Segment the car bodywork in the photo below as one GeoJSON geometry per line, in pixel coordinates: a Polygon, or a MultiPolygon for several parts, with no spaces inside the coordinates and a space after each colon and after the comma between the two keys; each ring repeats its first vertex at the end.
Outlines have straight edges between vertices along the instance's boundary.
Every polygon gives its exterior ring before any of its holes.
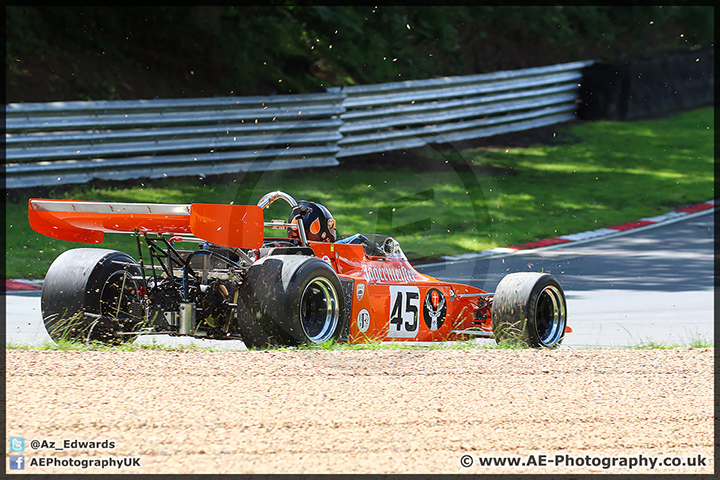
{"type": "MultiPolygon", "coordinates": [[[[330,339],[342,342],[389,341],[440,341],[493,336],[493,294],[468,285],[438,280],[415,270],[393,237],[368,235],[374,246],[338,241],[330,243],[305,240],[302,221],[264,221],[264,209],[280,198],[292,207],[298,203],[284,192],[270,192],[255,205],[109,203],[105,202],[34,199],[29,200],[29,221],[34,231],[61,240],[99,244],[107,233],[133,233],[137,238],[139,259],[112,260],[116,266],[100,280],[100,290],[114,296],[99,300],[99,307],[76,305],[64,298],[72,268],[79,260],[55,261],[59,264],[47,272],[48,297],[43,299],[43,315],[48,326],[58,327],[53,316],[77,314],[80,309],[85,340],[97,321],[110,325],[110,337],[130,339],[143,332],[243,340],[249,345],[316,343],[330,339]],[[286,324],[283,318],[270,318],[275,307],[291,289],[290,282],[304,282],[302,289],[281,316],[300,316],[299,328],[286,324]],[[336,274],[338,283],[315,262],[311,268],[320,273],[308,280],[297,280],[301,263],[313,257],[322,260],[336,274]],[[296,232],[295,239],[264,236],[266,226],[296,232]],[[141,241],[145,242],[150,259],[142,257],[141,241]],[[197,249],[181,250],[177,245],[198,244],[197,249]],[[116,323],[123,310],[127,321],[118,327],[116,323]],[[279,265],[274,271],[268,266],[275,261],[279,265]],[[115,286],[106,288],[112,276],[115,286]],[[314,317],[312,326],[305,318],[314,317]],[[300,302],[300,314],[294,305],[300,302]],[[293,329],[305,331],[300,336],[293,329]]],[[[566,307],[563,292],[556,283],[535,293],[535,297],[521,300],[532,309],[546,311],[550,338],[536,346],[557,346],[566,331],[566,307]]],[[[87,274],[82,288],[88,289],[96,274],[87,274]]]]}

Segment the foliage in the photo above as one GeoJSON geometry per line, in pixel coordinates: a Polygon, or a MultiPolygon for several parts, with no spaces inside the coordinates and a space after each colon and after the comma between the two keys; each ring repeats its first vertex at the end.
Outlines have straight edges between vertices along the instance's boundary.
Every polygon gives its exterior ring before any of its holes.
{"type": "Polygon", "coordinates": [[[595,58],[649,55],[714,42],[713,7],[688,6],[299,6],[288,3],[282,5],[205,7],[201,6],[7,6],[6,11],[6,66],[8,101],[96,100],[178,96],[243,95],[314,92],[332,86],[379,83],[440,76],[471,74],[595,58]]]}

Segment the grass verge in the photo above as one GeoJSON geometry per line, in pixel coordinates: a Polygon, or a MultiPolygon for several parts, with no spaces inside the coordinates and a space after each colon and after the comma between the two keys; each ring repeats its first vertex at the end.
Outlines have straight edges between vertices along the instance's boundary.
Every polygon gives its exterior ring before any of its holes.
{"type": "MultiPolygon", "coordinates": [[[[401,342],[369,342],[357,344],[341,344],[329,342],[320,345],[296,347],[279,347],[264,349],[254,349],[250,351],[366,351],[389,350],[421,351],[436,350],[488,350],[493,349],[508,350],[531,349],[520,344],[506,341],[499,343],[479,343],[471,341],[459,341],[457,342],[441,342],[418,345],[401,342]]],[[[37,346],[31,346],[15,344],[8,344],[5,349],[12,350],[67,351],[134,351],[149,350],[172,351],[194,351],[215,352],[226,351],[210,347],[203,347],[195,345],[180,345],[172,346],[153,343],[147,344],[104,345],[96,342],[87,343],[68,341],[63,341],[59,343],[50,342],[37,346]]],[[[697,339],[686,344],[672,345],[651,341],[642,342],[635,346],[618,347],[624,349],[651,350],[660,350],[680,348],[686,348],[701,349],[714,348],[714,342],[701,339],[697,339]]]]}
{"type": "Polygon", "coordinates": [[[203,347],[195,345],[169,345],[159,344],[155,342],[147,344],[139,344],[131,343],[116,345],[109,345],[96,342],[82,342],[70,340],[63,340],[58,342],[50,341],[37,346],[32,346],[17,344],[7,344],[5,349],[12,350],[32,350],[55,351],[132,351],[151,350],[174,351],[218,351],[212,347],[203,347]]]}
{"type": "MultiPolygon", "coordinates": [[[[283,190],[297,199],[316,200],[329,208],[337,220],[339,234],[380,233],[396,236],[411,260],[431,259],[444,255],[478,252],[488,248],[518,245],[535,240],[601,228],[661,214],[678,207],[714,199],[714,108],[704,108],[660,119],[631,122],[608,122],[579,123],[557,127],[551,142],[527,147],[499,148],[483,147],[456,149],[451,146],[429,147],[367,158],[346,158],[340,166],[331,168],[237,174],[210,179],[203,177],[133,181],[110,185],[100,183],[30,192],[9,192],[6,203],[6,278],[42,279],[50,264],[62,251],[87,245],[50,239],[32,231],[27,220],[27,200],[32,197],[123,202],[255,204],[268,191],[283,190]]],[[[107,235],[102,246],[138,255],[134,239],[128,235],[107,235]]],[[[289,207],[278,201],[266,213],[266,218],[287,218],[289,207]]]]}

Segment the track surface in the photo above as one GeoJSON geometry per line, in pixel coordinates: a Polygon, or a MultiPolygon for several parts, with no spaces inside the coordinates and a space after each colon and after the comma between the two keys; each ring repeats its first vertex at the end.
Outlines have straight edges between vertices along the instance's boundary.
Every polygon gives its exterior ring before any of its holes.
{"type": "MultiPolygon", "coordinates": [[[[60,452],[25,449],[26,463],[39,456],[82,459],[139,457],[141,466],[127,469],[129,473],[571,473],[605,472],[618,473],[711,473],[713,468],[713,349],[627,350],[486,350],[215,352],[193,351],[77,352],[7,350],[7,435],[42,440],[114,441],[115,449],[73,449],[60,452]],[[478,467],[478,457],[507,456],[525,459],[529,454],[606,459],[640,456],[658,459],[675,456],[708,465],[670,468],[572,467],[478,467]],[[471,455],[475,464],[469,468],[459,466],[462,455],[471,455]]],[[[81,473],[81,468],[33,467],[27,473],[81,473]]]]}
{"type": "Polygon", "coordinates": [[[603,238],[472,260],[461,260],[417,268],[423,273],[445,280],[470,284],[491,292],[506,274],[518,271],[545,271],[555,276],[565,290],[568,306],[568,323],[573,329],[573,333],[566,335],[562,345],[576,347],[601,347],[634,346],[644,343],[656,343],[668,345],[687,345],[696,340],[712,342],[714,335],[714,216],[711,210],[664,223],[637,228],[603,238]]]}

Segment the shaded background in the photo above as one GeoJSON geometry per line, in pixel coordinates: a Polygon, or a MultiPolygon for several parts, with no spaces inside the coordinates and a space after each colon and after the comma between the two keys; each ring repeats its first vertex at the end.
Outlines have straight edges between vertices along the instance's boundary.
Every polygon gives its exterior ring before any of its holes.
{"type": "Polygon", "coordinates": [[[87,100],[120,100],[318,92],[328,87],[389,82],[453,75],[464,75],[532,67],[578,60],[610,61],[662,56],[714,43],[714,7],[701,6],[494,6],[490,7],[326,6],[270,6],[253,7],[156,6],[111,7],[101,6],[69,7],[6,6],[6,103],[87,100]]]}

